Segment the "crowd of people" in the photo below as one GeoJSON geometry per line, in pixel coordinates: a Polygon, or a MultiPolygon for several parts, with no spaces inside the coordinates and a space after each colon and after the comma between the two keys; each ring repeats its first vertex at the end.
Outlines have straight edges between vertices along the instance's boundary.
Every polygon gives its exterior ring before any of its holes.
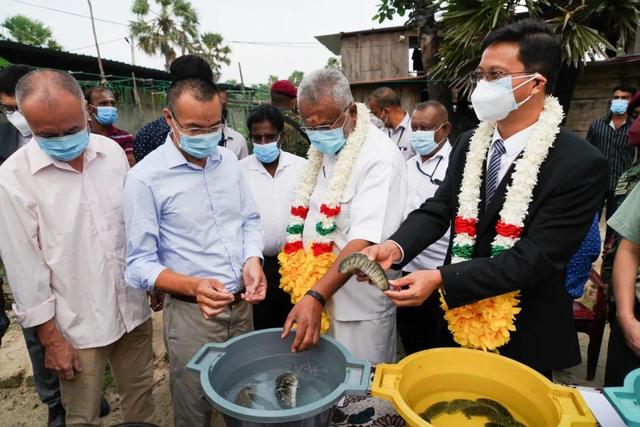
{"type": "MultiPolygon", "coordinates": [[[[0,126],[0,251],[15,302],[13,308],[29,349],[38,396],[49,408],[48,426],[97,425],[110,408],[103,395],[105,369],[108,363],[118,386],[123,421],[154,421],[151,311],[163,311],[163,337],[169,360],[175,426],[209,426],[213,408],[203,399],[198,376],[186,369],[187,361],[207,342],[222,342],[255,329],[282,327],[284,339],[295,330],[291,351],[305,351],[316,345],[322,332],[332,335],[356,357],[380,364],[397,360],[397,333],[407,354],[447,345],[499,351],[552,379],[552,372],[580,363],[580,351],[572,311],[572,300],[580,296],[602,244],[598,226],[603,208],[609,225],[604,248],[614,253],[611,329],[605,385],[619,385],[629,371],[640,366],[640,315],[638,277],[640,251],[640,173],[636,146],[640,144],[639,96],[631,86],[614,87],[607,114],[593,123],[585,140],[561,127],[564,112],[553,94],[561,62],[560,44],[544,22],[529,19],[496,30],[484,40],[470,103],[481,124],[453,139],[450,112],[440,101],[428,100],[405,112],[399,95],[386,86],[374,90],[364,104],[355,102],[345,75],[334,69],[314,70],[296,88],[288,81],[276,81],[271,88],[271,102],[254,107],[246,121],[248,140],[228,125],[228,94],[216,86],[210,66],[196,55],[181,56],[170,65],[171,81],[163,114],[133,135],[114,126],[119,116],[113,92],[101,86],[82,91],[77,81],[66,72],[11,65],[0,72],[0,108],[9,122],[0,126]],[[339,273],[340,261],[358,251],[384,266],[393,288],[384,292],[366,284],[367,276],[339,273]]],[[[7,317],[0,309],[0,333],[6,329],[7,317]]]]}

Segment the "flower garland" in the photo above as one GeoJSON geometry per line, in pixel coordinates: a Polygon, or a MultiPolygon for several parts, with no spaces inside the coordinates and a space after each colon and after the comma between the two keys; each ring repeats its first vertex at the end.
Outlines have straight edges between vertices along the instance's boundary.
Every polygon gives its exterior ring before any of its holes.
{"type": "MultiPolygon", "coordinates": [[[[351,175],[352,169],[357,160],[361,148],[366,138],[369,120],[369,111],[363,103],[357,103],[357,120],[355,128],[346,141],[345,145],[339,153],[334,171],[324,202],[320,207],[320,220],[315,224],[316,238],[311,244],[309,251],[305,250],[303,240],[303,230],[309,210],[309,201],[314,190],[323,161],[323,154],[313,146],[309,148],[307,165],[298,183],[292,204],[290,222],[287,228],[287,239],[282,251],[278,255],[281,277],[280,288],[290,294],[292,303],[297,303],[314,284],[322,277],[335,261],[336,257],[333,251],[334,242],[332,236],[337,227],[335,221],[340,212],[340,202],[351,175]]],[[[321,331],[326,332],[329,327],[329,317],[325,310],[322,316],[321,331]]]]}
{"type": "MultiPolygon", "coordinates": [[[[560,129],[560,124],[564,116],[563,110],[556,98],[548,96],[545,101],[544,108],[520,159],[516,161],[511,185],[507,189],[505,202],[500,213],[500,218],[496,225],[497,234],[491,245],[491,257],[496,256],[513,247],[523,234],[524,223],[538,178],[539,171],[551,148],[560,129]]],[[[511,331],[515,330],[514,319],[521,310],[518,306],[519,291],[514,291],[449,310],[441,291],[440,300],[447,321],[455,341],[463,347],[494,351],[509,341],[511,331]]],[[[452,247],[452,264],[472,259],[475,247],[479,208],[481,179],[483,166],[493,137],[495,126],[495,122],[482,122],[475,132],[470,142],[459,197],[459,207],[454,223],[455,234],[452,247]]]]}

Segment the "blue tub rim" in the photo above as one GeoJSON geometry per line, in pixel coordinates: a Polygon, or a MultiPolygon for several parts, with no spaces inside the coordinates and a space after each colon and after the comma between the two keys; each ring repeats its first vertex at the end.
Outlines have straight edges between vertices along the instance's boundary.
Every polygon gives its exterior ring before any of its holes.
{"type": "MultiPolygon", "coordinates": [[[[208,377],[210,368],[226,355],[226,350],[238,341],[244,340],[251,336],[265,334],[278,334],[278,340],[282,332],[282,328],[272,328],[251,332],[235,337],[223,343],[209,343],[202,346],[187,364],[187,369],[200,374],[200,383],[206,398],[214,407],[224,414],[245,421],[263,423],[282,423],[310,418],[331,408],[346,394],[355,395],[364,395],[370,389],[371,373],[371,362],[355,359],[343,345],[333,338],[322,334],[320,338],[337,348],[345,358],[345,379],[331,393],[315,402],[299,407],[288,409],[282,409],[277,411],[248,408],[238,405],[228,400],[215,391],[211,385],[208,377]]],[[[291,341],[295,335],[295,331],[292,331],[287,340],[291,341]]]]}

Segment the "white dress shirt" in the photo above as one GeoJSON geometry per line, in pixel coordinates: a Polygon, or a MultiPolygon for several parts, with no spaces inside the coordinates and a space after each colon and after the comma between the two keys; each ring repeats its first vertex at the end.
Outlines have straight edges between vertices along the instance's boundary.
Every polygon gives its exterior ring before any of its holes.
{"type": "Polygon", "coordinates": [[[385,128],[384,130],[390,138],[397,146],[406,160],[412,157],[416,154],[411,143],[412,130],[411,125],[411,119],[410,115],[405,113],[405,116],[399,125],[394,128],[385,128]]]}
{"type": "Polygon", "coordinates": [[[232,128],[225,124],[225,127],[223,131],[226,139],[225,143],[225,147],[230,150],[236,155],[239,160],[244,158],[248,156],[248,146],[246,140],[243,135],[238,132],[232,128]]]}
{"type": "Polygon", "coordinates": [[[489,164],[494,148],[495,140],[502,139],[504,143],[505,151],[501,158],[500,168],[498,174],[498,179],[497,184],[498,186],[513,163],[524,149],[530,138],[535,123],[530,126],[518,132],[505,140],[501,136],[497,127],[495,128],[492,143],[487,156],[486,167],[488,171],[489,164]]]}
{"type": "MultiPolygon", "coordinates": [[[[407,190],[406,162],[398,150],[389,140],[385,133],[368,122],[368,134],[353,168],[340,205],[341,211],[336,220],[337,231],[333,234],[336,253],[343,249],[349,241],[360,239],[375,243],[380,243],[390,236],[402,222],[407,190]]],[[[345,284],[327,303],[327,309],[333,318],[340,321],[369,320],[392,315],[395,311],[395,305],[375,287],[358,283],[353,276],[345,284]]],[[[319,219],[319,209],[325,198],[336,163],[337,155],[325,155],[309,205],[309,211],[305,224],[303,235],[305,247],[309,248],[316,235],[315,226],[319,219]]]]}
{"type": "Polygon", "coordinates": [[[260,219],[262,226],[264,246],[263,255],[273,257],[278,254],[285,242],[287,233],[286,229],[290,219],[290,210],[295,188],[304,169],[307,161],[305,159],[287,152],[281,151],[279,156],[278,165],[274,176],[272,177],[255,155],[250,155],[240,161],[247,182],[260,215],[260,219]]]}
{"type": "MultiPolygon", "coordinates": [[[[452,148],[448,140],[434,156],[423,162],[420,155],[415,156],[407,161],[408,176],[408,191],[404,217],[406,218],[410,212],[418,208],[428,199],[434,195],[445,176],[452,148]]],[[[419,270],[431,270],[443,265],[448,249],[450,237],[450,228],[439,240],[432,244],[405,266],[402,271],[413,272],[419,270]]]]}
{"type": "Polygon", "coordinates": [[[18,148],[20,148],[26,145],[32,139],[32,135],[24,136],[19,132],[18,133],[18,148]]]}
{"type": "Polygon", "coordinates": [[[146,292],[126,286],[124,279],[125,236],[123,212],[123,183],[129,166],[126,157],[120,146],[109,138],[92,134],[85,154],[82,174],[64,162],[56,161],[43,152],[38,144],[33,142],[19,150],[0,166],[0,253],[5,264],[15,303],[13,307],[19,322],[23,327],[34,327],[54,318],[61,334],[77,349],[107,346],[149,318],[150,314],[146,292]]]}

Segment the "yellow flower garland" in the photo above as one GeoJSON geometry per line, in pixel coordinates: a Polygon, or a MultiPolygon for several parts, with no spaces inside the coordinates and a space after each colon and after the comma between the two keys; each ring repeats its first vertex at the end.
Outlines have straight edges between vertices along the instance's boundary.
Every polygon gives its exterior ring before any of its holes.
{"type": "MultiPolygon", "coordinates": [[[[296,304],[305,294],[327,271],[335,261],[336,255],[332,252],[324,253],[315,257],[311,251],[300,250],[289,254],[283,252],[279,253],[278,258],[281,267],[279,271],[281,276],[280,288],[291,295],[291,303],[296,304]]],[[[330,319],[325,309],[322,314],[321,325],[321,332],[326,334],[330,325],[330,319]]]]}
{"type": "Polygon", "coordinates": [[[458,307],[449,310],[441,290],[440,291],[440,304],[445,313],[444,317],[448,324],[448,328],[452,334],[455,341],[463,347],[493,351],[509,342],[510,332],[516,329],[514,325],[515,317],[522,309],[516,306],[519,302],[518,297],[519,291],[515,291],[478,301],[474,303],[458,307]]]}

